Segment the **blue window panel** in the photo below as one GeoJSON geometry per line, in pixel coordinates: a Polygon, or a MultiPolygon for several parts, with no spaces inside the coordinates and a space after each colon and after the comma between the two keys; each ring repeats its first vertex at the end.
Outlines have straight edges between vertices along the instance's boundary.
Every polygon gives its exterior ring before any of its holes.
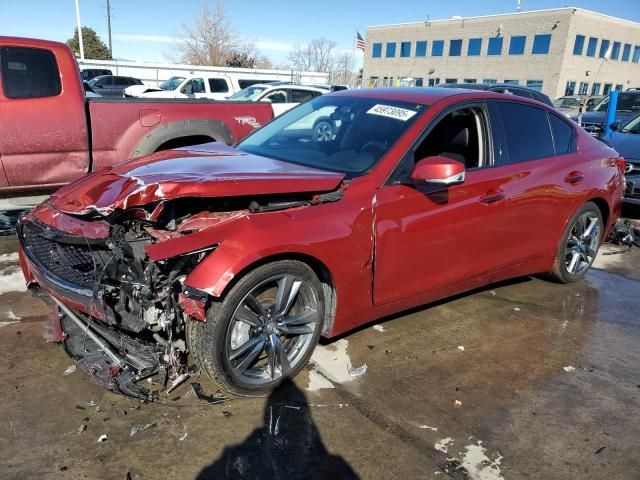
{"type": "Polygon", "coordinates": [[[489,39],[487,53],[489,55],[501,55],[502,51],[503,39],[502,37],[494,37],[489,39]]]}
{"type": "Polygon", "coordinates": [[[411,53],[411,42],[401,42],[400,55],[402,57],[410,57],[411,53]]]}
{"type": "Polygon", "coordinates": [[[415,55],[417,57],[424,57],[426,56],[427,48],[427,41],[418,41],[416,42],[415,55]]]}
{"type": "Polygon", "coordinates": [[[386,57],[389,58],[395,57],[396,53],[396,43],[394,42],[390,42],[386,44],[386,57]]]}
{"type": "Polygon", "coordinates": [[[620,52],[621,44],[620,42],[614,42],[613,45],[611,55],[611,59],[614,60],[618,60],[620,52]]]}
{"type": "Polygon", "coordinates": [[[497,83],[497,79],[483,79],[483,83],[488,84],[495,84],[497,83]]]}
{"type": "Polygon", "coordinates": [[[423,85],[423,78],[419,77],[415,79],[416,81],[415,85],[417,86],[415,87],[422,87],[423,85]]]}
{"type": "Polygon", "coordinates": [[[604,58],[609,47],[611,41],[603,39],[601,42],[600,48],[599,55],[600,58],[604,58]]]}
{"type": "Polygon", "coordinates": [[[587,56],[592,57],[594,57],[596,53],[597,46],[598,40],[596,37],[590,37],[589,40],[587,50],[587,56]]]}
{"type": "Polygon", "coordinates": [[[517,85],[519,84],[519,80],[513,80],[505,79],[504,83],[507,84],[512,84],[517,85]]]}
{"type": "Polygon", "coordinates": [[[482,40],[481,38],[471,38],[473,39],[469,39],[468,46],[467,55],[470,56],[478,56],[481,54],[482,40]]]}
{"type": "Polygon", "coordinates": [[[382,44],[380,43],[373,43],[372,48],[372,57],[375,58],[379,58],[381,57],[382,49],[382,44]]]}
{"type": "Polygon", "coordinates": [[[449,51],[449,56],[459,56],[461,55],[462,47],[462,40],[460,39],[456,39],[454,40],[450,40],[449,51]]]}
{"type": "Polygon", "coordinates": [[[576,35],[573,52],[574,55],[582,55],[584,47],[585,40],[585,36],[583,35],[576,35]]]}
{"type": "Polygon", "coordinates": [[[527,80],[526,82],[526,86],[530,88],[535,90],[540,91],[542,90],[543,82],[542,80],[527,80]]]}
{"type": "Polygon", "coordinates": [[[633,63],[639,63],[640,59],[640,46],[636,45],[634,49],[632,60],[633,63]]]}
{"type": "Polygon", "coordinates": [[[549,52],[551,40],[551,34],[541,34],[533,36],[534,38],[532,50],[532,54],[548,54],[549,52]]]}
{"type": "Polygon", "coordinates": [[[509,49],[509,55],[522,55],[524,52],[526,40],[526,36],[512,36],[510,40],[509,49]]]}
{"type": "Polygon", "coordinates": [[[623,48],[623,51],[621,60],[625,62],[628,62],[630,57],[631,48],[631,44],[625,44],[623,48]]]}
{"type": "Polygon", "coordinates": [[[444,41],[442,40],[434,40],[432,43],[432,56],[443,56],[444,45],[444,41]]]}

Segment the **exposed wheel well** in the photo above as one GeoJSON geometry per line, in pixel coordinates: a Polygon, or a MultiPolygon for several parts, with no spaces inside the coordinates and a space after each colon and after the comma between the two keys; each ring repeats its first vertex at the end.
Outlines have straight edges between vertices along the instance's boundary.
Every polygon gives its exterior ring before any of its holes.
{"type": "Polygon", "coordinates": [[[597,205],[601,213],[603,221],[603,225],[606,230],[607,227],[610,213],[609,210],[609,206],[607,202],[602,198],[594,198],[589,200],[597,205]]]}
{"type": "Polygon", "coordinates": [[[176,148],[207,143],[215,141],[215,139],[209,136],[203,135],[193,135],[187,136],[179,137],[169,140],[158,146],[155,151],[159,151],[176,148]]]}
{"type": "Polygon", "coordinates": [[[296,260],[309,266],[314,272],[322,284],[324,296],[326,317],[323,325],[322,334],[326,336],[331,330],[335,318],[336,304],[336,293],[335,284],[329,270],[321,261],[314,257],[309,255],[297,253],[284,253],[263,258],[247,266],[235,275],[233,279],[225,288],[220,298],[225,296],[230,289],[246,274],[250,271],[260,266],[282,260],[296,260]]]}

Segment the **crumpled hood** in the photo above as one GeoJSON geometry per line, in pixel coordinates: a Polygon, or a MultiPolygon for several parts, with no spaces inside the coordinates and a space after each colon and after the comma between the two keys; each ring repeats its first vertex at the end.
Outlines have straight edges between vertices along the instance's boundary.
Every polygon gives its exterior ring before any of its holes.
{"type": "Polygon", "coordinates": [[[219,143],[203,145],[161,152],[120,163],[86,176],[54,193],[49,201],[54,208],[62,212],[81,215],[95,212],[106,216],[118,209],[124,209],[163,200],[168,200],[183,197],[230,197],[237,196],[315,192],[319,193],[335,190],[344,178],[344,174],[315,169],[246,153],[219,143]]]}

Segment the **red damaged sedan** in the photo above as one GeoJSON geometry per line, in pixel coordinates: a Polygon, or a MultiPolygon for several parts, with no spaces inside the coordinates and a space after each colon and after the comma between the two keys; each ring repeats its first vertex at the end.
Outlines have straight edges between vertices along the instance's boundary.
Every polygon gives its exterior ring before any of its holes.
{"type": "Polygon", "coordinates": [[[100,170],[58,191],[19,223],[21,258],[26,281],[45,290],[58,307],[64,345],[81,367],[110,389],[140,398],[154,398],[138,381],[152,376],[161,385],[185,376],[192,362],[229,391],[243,395],[262,394],[303,369],[321,335],[332,337],[378,318],[500,280],[544,272],[560,282],[573,282],[585,276],[600,246],[620,214],[623,189],[624,160],[553,109],[525,98],[465,90],[412,88],[353,90],[319,97],[279,117],[232,148],[216,143],[153,154],[100,170]]]}

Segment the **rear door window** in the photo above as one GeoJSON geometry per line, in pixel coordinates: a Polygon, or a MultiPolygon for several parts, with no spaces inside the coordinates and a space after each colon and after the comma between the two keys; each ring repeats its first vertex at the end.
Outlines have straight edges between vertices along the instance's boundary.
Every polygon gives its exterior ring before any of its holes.
{"type": "Polygon", "coordinates": [[[0,52],[0,58],[3,92],[6,97],[12,99],[49,97],[58,95],[61,91],[60,76],[55,58],[51,51],[42,49],[18,47],[1,47],[0,52]]]}
{"type": "Polygon", "coordinates": [[[552,131],[554,144],[555,154],[560,155],[575,152],[576,149],[574,135],[574,130],[567,122],[556,115],[549,113],[548,116],[552,131]]]}
{"type": "Polygon", "coordinates": [[[297,89],[292,89],[290,93],[291,93],[291,103],[303,103],[315,97],[312,91],[303,90],[297,89]]]}
{"type": "Polygon", "coordinates": [[[511,164],[554,156],[554,146],[546,110],[521,103],[492,101],[492,121],[500,122],[504,133],[504,140],[506,151],[495,160],[498,165],[511,164]]]}
{"type": "Polygon", "coordinates": [[[221,78],[209,78],[208,81],[211,93],[225,93],[229,91],[227,83],[225,79],[221,78]]]}

